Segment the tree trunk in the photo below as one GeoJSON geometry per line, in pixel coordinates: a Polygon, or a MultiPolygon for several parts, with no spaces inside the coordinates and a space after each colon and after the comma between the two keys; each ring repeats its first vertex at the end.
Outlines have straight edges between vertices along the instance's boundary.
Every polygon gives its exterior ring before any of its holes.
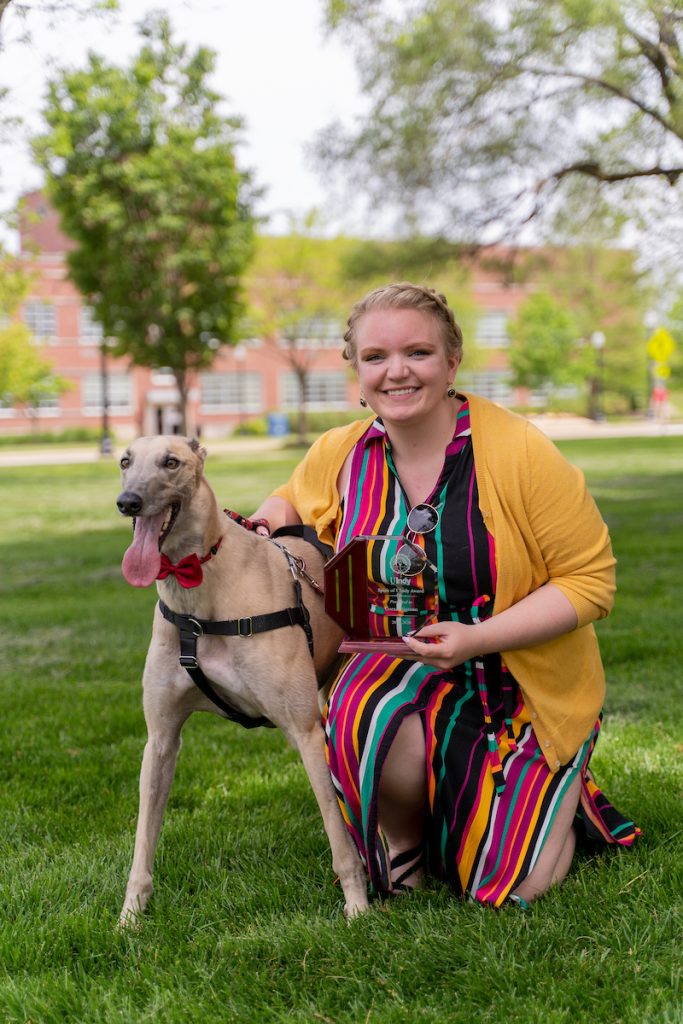
{"type": "Polygon", "coordinates": [[[298,442],[302,445],[306,445],[308,425],[306,407],[306,389],[307,371],[305,367],[297,366],[295,370],[297,378],[299,393],[299,397],[297,423],[297,434],[298,442]]]}
{"type": "Polygon", "coordinates": [[[179,395],[179,412],[180,418],[178,426],[178,432],[182,435],[187,436],[188,432],[187,411],[188,388],[187,383],[187,371],[184,369],[176,369],[174,373],[179,395]]]}

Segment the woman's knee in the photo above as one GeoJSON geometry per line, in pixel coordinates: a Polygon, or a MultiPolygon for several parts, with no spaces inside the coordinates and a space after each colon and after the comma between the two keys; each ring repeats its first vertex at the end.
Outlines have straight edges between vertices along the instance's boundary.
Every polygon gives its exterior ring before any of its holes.
{"type": "Polygon", "coordinates": [[[380,795],[382,799],[409,805],[424,803],[426,796],[427,780],[424,730],[420,715],[416,713],[405,718],[398,730],[384,762],[380,783],[380,795]]]}

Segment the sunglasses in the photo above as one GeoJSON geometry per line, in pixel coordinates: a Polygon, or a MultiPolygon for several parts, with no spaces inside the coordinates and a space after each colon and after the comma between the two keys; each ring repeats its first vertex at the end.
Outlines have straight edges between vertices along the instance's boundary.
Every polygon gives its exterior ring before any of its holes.
{"type": "MultiPolygon", "coordinates": [[[[405,538],[397,552],[391,560],[390,565],[396,576],[411,577],[419,574],[428,566],[436,573],[436,567],[429,560],[424,550],[412,540],[405,538]]],[[[427,503],[422,502],[410,509],[407,519],[407,531],[415,535],[423,535],[433,532],[439,523],[440,519],[439,511],[427,503]]]]}

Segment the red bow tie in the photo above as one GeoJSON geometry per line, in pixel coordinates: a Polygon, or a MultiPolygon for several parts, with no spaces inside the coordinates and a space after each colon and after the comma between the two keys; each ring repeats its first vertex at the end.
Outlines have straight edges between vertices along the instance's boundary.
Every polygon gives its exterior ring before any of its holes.
{"type": "Polygon", "coordinates": [[[209,553],[200,558],[194,553],[184,557],[174,564],[165,554],[161,553],[161,567],[157,577],[158,581],[165,579],[170,575],[174,576],[179,585],[186,589],[194,588],[203,582],[203,572],[202,565],[216,554],[222,541],[220,537],[216,544],[210,549],[209,553]]]}
{"type": "Polygon", "coordinates": [[[162,580],[171,575],[175,577],[180,586],[186,589],[192,588],[201,584],[203,580],[203,572],[200,560],[196,554],[192,553],[191,555],[184,557],[174,565],[165,554],[161,554],[161,567],[157,579],[162,580]]]}

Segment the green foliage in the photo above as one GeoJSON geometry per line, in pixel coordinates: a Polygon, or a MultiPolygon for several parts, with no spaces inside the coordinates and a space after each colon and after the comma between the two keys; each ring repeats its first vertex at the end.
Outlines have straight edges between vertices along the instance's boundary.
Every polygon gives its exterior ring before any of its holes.
{"type": "Polygon", "coordinates": [[[563,250],[553,250],[537,270],[537,279],[542,287],[573,312],[577,327],[577,338],[585,345],[584,368],[587,376],[594,379],[597,371],[595,355],[590,346],[590,338],[598,330],[605,334],[605,343],[601,358],[601,385],[612,411],[624,414],[648,407],[648,391],[646,332],[643,322],[650,295],[642,270],[638,270],[633,252],[592,244],[583,244],[563,250]]]}
{"type": "Polygon", "coordinates": [[[45,112],[48,131],[34,141],[35,155],[47,174],[49,195],[59,213],[64,230],[78,245],[68,258],[71,277],[91,305],[106,334],[116,338],[116,353],[130,355],[136,364],[172,368],[185,406],[187,370],[210,366],[215,354],[214,337],[225,343],[234,342],[241,309],[239,280],[253,249],[250,178],[236,167],[234,148],[240,121],[221,114],[219,96],[208,85],[215,61],[213,52],[201,47],[194,52],[172,40],[169,20],[158,14],[141,23],[142,48],[127,69],[115,66],[93,53],[85,70],[60,72],[50,83],[45,112]]]}
{"type": "Polygon", "coordinates": [[[510,360],[516,385],[547,392],[566,384],[577,384],[585,378],[586,367],[577,344],[578,334],[577,324],[571,313],[545,292],[537,292],[529,297],[520,307],[516,317],[509,327],[511,341],[510,360]]]}
{"type": "MultiPolygon", "coordinates": [[[[119,475],[111,464],[3,469],[1,473],[0,535],[3,671],[0,675],[0,880],[4,909],[0,938],[0,1020],[5,1024],[129,1024],[160,1020],[165,1024],[309,1024],[316,1020],[338,1024],[490,1024],[503,1018],[509,1024],[672,1024],[680,1018],[681,768],[680,638],[675,626],[683,598],[683,442],[682,438],[574,442],[562,447],[583,468],[611,530],[620,567],[616,611],[597,626],[608,678],[606,718],[592,763],[598,783],[619,809],[633,815],[645,834],[634,850],[577,855],[567,881],[525,912],[487,910],[456,899],[436,881],[420,892],[374,905],[360,921],[345,922],[321,820],[298,756],[276,730],[242,730],[211,715],[193,715],[188,723],[161,836],[152,902],[139,930],[122,936],[115,931],[134,839],[139,767],[145,738],[139,686],[157,593],[127,587],[118,568],[131,531],[114,507],[119,475]]],[[[299,455],[224,460],[209,453],[208,474],[223,504],[247,515],[290,472],[299,455]]]]}
{"type": "Polygon", "coordinates": [[[668,311],[668,327],[675,341],[677,346],[670,360],[671,378],[670,384],[674,388],[683,386],[683,295],[677,297],[671,305],[668,311]]]}
{"type": "MultiPolygon", "coordinates": [[[[334,328],[344,320],[351,304],[350,290],[342,275],[343,259],[352,244],[344,238],[328,239],[320,237],[321,223],[317,211],[313,210],[300,219],[291,217],[290,230],[285,236],[260,236],[247,279],[250,330],[264,338],[272,347],[276,357],[284,360],[296,375],[299,387],[299,405],[297,419],[297,431],[301,440],[306,437],[308,414],[305,407],[306,382],[320,351],[317,331],[334,328]]],[[[341,350],[343,330],[339,327],[339,346],[341,350]]]]}
{"type": "Polygon", "coordinates": [[[411,217],[446,225],[452,237],[480,240],[485,230],[515,230],[542,214],[554,218],[574,178],[606,190],[631,220],[639,197],[657,198],[659,211],[680,208],[683,167],[680,145],[683,135],[682,26],[679,0],[425,0],[401,6],[386,0],[363,4],[350,0],[327,0],[328,23],[347,37],[355,48],[363,92],[369,99],[368,112],[351,134],[335,123],[319,138],[319,153],[326,170],[340,170],[352,189],[369,193],[373,204],[396,204],[411,217]]]}
{"type": "Polygon", "coordinates": [[[52,366],[41,357],[29,331],[24,324],[15,319],[20,304],[28,292],[30,281],[16,260],[5,256],[0,251],[0,401],[12,405],[23,405],[33,408],[43,399],[60,394],[69,387],[68,382],[54,374],[52,366]]]}
{"type": "Polygon", "coordinates": [[[89,444],[94,444],[101,441],[101,428],[75,427],[52,432],[42,432],[34,430],[29,434],[22,434],[0,435],[0,446],[5,448],[28,445],[40,445],[89,444]]]}

